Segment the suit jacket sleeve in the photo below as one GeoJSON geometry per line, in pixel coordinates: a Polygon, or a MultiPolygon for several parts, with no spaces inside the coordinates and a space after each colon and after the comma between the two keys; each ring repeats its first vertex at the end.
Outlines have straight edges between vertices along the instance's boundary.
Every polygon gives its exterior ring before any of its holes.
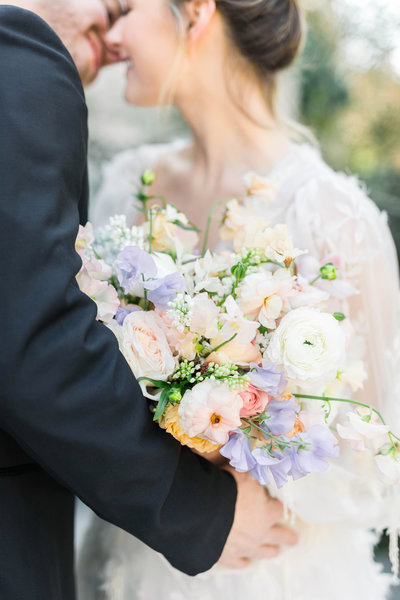
{"type": "Polygon", "coordinates": [[[138,386],[111,333],[95,320],[96,306],[78,290],[75,278],[81,264],[74,248],[79,219],[78,204],[86,186],[86,107],[80,81],[71,57],[53,31],[36,15],[16,8],[0,6],[0,265],[2,330],[0,360],[0,426],[14,437],[26,451],[55,478],[76,494],[102,517],[122,527],[165,555],[174,566],[190,574],[207,570],[219,557],[232,524],[237,488],[232,478],[180,446],[154,425],[138,386]]]}

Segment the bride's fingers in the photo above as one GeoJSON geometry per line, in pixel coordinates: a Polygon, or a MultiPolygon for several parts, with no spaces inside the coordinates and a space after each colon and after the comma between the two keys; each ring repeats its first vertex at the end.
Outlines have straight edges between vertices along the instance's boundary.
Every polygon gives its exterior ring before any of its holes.
{"type": "Polygon", "coordinates": [[[298,543],[298,537],[296,533],[291,529],[283,525],[274,525],[269,531],[266,539],[266,543],[274,545],[279,545],[292,546],[298,543]]]}
{"type": "Polygon", "coordinates": [[[252,559],[256,560],[265,559],[271,559],[276,557],[280,554],[280,550],[279,546],[275,545],[264,544],[264,545],[258,547],[252,554],[252,559]]]}
{"type": "Polygon", "coordinates": [[[245,557],[239,558],[235,558],[231,557],[233,558],[222,559],[220,560],[220,564],[227,567],[235,569],[243,569],[249,566],[251,562],[250,558],[245,557]]]}

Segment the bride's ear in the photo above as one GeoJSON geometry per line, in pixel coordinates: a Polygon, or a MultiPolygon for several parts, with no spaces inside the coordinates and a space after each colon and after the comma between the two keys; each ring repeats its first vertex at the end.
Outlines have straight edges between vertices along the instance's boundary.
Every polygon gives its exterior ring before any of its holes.
{"type": "Polygon", "coordinates": [[[216,10],[215,0],[192,0],[185,3],[185,9],[187,17],[187,40],[190,48],[192,46],[202,37],[216,10]]]}

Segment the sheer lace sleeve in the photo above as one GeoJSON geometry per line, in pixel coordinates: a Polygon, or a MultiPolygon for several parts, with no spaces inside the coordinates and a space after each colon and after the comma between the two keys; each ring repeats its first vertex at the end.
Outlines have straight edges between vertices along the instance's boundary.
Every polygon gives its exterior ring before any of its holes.
{"type": "MultiPolygon", "coordinates": [[[[335,310],[340,310],[352,320],[357,337],[363,337],[365,366],[368,376],[362,388],[352,398],[374,405],[381,411],[394,431],[400,431],[399,391],[400,387],[400,314],[398,269],[396,253],[385,214],[380,212],[363,191],[356,179],[336,174],[327,169],[298,188],[285,217],[297,247],[306,249],[321,261],[333,254],[339,257],[341,265],[341,276],[361,293],[337,301],[335,310]]],[[[332,462],[328,471],[293,482],[290,503],[303,521],[311,523],[346,521],[352,526],[384,527],[399,523],[399,486],[391,487],[383,485],[373,464],[373,458],[366,453],[351,452],[347,442],[341,441],[341,458],[332,462]]],[[[284,501],[289,488],[278,494],[284,501]]],[[[340,410],[346,412],[344,405],[340,410]]]]}
{"type": "Polygon", "coordinates": [[[139,215],[135,196],[140,186],[140,176],[147,169],[154,169],[162,155],[178,150],[186,145],[186,140],[179,139],[165,144],[151,144],[142,146],[137,149],[128,150],[118,154],[108,163],[103,166],[102,173],[102,182],[98,192],[91,202],[90,219],[96,228],[105,225],[110,216],[117,214],[126,214],[128,224],[133,226],[139,215]]]}
{"type": "Polygon", "coordinates": [[[384,412],[392,427],[400,431],[400,403],[398,399],[400,391],[400,309],[399,282],[397,256],[385,213],[380,212],[374,204],[366,195],[355,178],[330,172],[321,179],[313,179],[299,189],[288,215],[288,224],[299,247],[309,248],[310,253],[322,259],[331,254],[339,255],[342,268],[342,276],[361,292],[343,302],[343,312],[349,316],[359,333],[364,335],[366,347],[365,359],[368,378],[362,391],[358,392],[359,398],[384,412]]]}

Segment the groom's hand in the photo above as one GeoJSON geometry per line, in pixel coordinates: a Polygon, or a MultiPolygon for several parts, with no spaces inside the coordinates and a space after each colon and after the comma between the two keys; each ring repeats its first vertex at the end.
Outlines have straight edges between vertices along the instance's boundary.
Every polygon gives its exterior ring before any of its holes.
{"type": "Polygon", "coordinates": [[[247,473],[241,474],[229,469],[236,480],[238,492],[234,522],[219,563],[234,568],[242,568],[247,566],[251,560],[276,557],[280,552],[281,546],[294,545],[298,542],[297,535],[286,526],[279,524],[283,519],[283,504],[277,500],[270,498],[263,487],[247,473]]]}

